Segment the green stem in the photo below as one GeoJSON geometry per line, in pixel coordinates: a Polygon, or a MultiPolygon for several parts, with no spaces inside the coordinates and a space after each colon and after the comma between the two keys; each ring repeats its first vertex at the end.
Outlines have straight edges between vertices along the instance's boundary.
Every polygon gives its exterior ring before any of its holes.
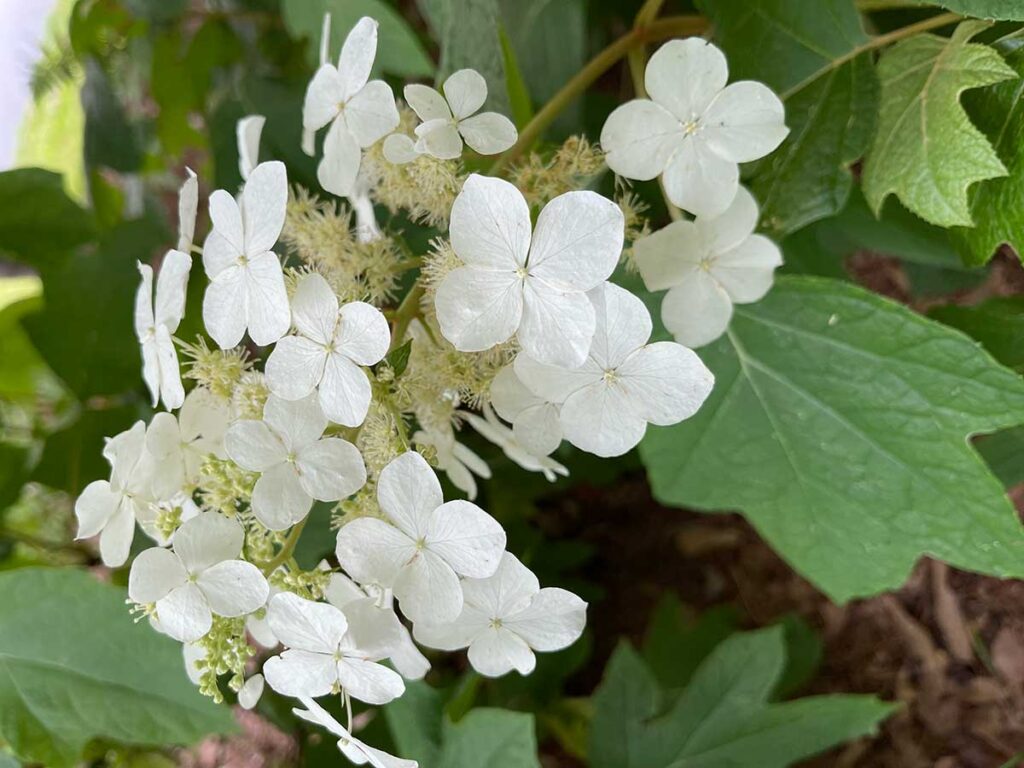
{"type": "Polygon", "coordinates": [[[281,549],[274,558],[264,565],[262,571],[269,576],[275,570],[291,558],[298,541],[308,520],[308,516],[295,525],[289,533],[281,549]]]}
{"type": "Polygon", "coordinates": [[[394,323],[392,331],[391,350],[395,349],[401,345],[406,332],[411,321],[419,315],[420,309],[419,305],[425,290],[421,282],[417,282],[410,290],[394,313],[394,323]]]}

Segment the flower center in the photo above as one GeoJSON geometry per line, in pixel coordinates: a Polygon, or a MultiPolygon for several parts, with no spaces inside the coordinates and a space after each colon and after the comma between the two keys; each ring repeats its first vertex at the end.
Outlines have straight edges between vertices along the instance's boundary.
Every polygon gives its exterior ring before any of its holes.
{"type": "Polygon", "coordinates": [[[525,279],[528,275],[528,269],[524,266],[519,266],[515,271],[517,278],[521,279],[525,279]]]}
{"type": "Polygon", "coordinates": [[[237,258],[236,263],[240,266],[246,266],[248,263],[248,257],[244,254],[240,254],[237,258]]]}
{"type": "Polygon", "coordinates": [[[689,136],[698,132],[701,127],[699,119],[695,118],[683,123],[683,131],[684,135],[689,136]]]}
{"type": "Polygon", "coordinates": [[[699,264],[700,268],[705,271],[710,271],[713,266],[715,262],[715,257],[710,255],[702,258],[699,264]]]}
{"type": "Polygon", "coordinates": [[[496,629],[500,629],[502,626],[502,619],[498,617],[491,618],[490,624],[491,628],[496,629]]]}
{"type": "Polygon", "coordinates": [[[603,379],[605,383],[610,385],[615,383],[619,379],[616,369],[606,369],[603,374],[603,379]]]}

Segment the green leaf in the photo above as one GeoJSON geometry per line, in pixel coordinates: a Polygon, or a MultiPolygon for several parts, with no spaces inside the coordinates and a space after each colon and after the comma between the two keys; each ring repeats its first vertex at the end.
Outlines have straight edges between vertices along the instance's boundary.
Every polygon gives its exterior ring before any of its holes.
{"type": "Polygon", "coordinates": [[[702,613],[696,622],[687,622],[682,605],[673,593],[662,598],[657,605],[646,633],[642,649],[644,659],[660,686],[665,689],[683,688],[687,685],[698,666],[719,643],[738,629],[740,616],[735,607],[727,605],[714,607],[702,613]]]}
{"type": "Polygon", "coordinates": [[[737,307],[728,335],[700,352],[717,379],[713,394],[694,418],[673,427],[650,429],[640,448],[656,497],[665,503],[708,510],[740,510],[785,559],[838,602],[900,586],[918,557],[928,553],[965,569],[1005,576],[1024,575],[1024,532],[1000,484],[965,440],[966,435],[994,431],[1024,422],[1024,380],[997,363],[967,337],[851,284],[821,278],[783,277],[763,302],[737,307]]]}
{"type": "Polygon", "coordinates": [[[388,365],[392,369],[395,378],[400,377],[406,369],[408,364],[411,351],[412,340],[410,339],[400,346],[388,353],[385,359],[388,365]]]}
{"type": "Polygon", "coordinates": [[[387,705],[384,710],[390,732],[400,755],[415,757],[423,768],[429,768],[438,764],[442,740],[442,727],[444,698],[441,692],[422,681],[407,682],[405,694],[387,705]]]}
{"type": "Polygon", "coordinates": [[[0,573],[0,591],[5,596],[0,606],[0,736],[25,762],[38,762],[56,768],[75,766],[86,744],[95,738],[145,745],[190,744],[208,734],[234,731],[231,711],[203,698],[185,676],[179,645],[133,620],[125,607],[123,590],[102,584],[82,570],[33,568],[0,573]]]}
{"type": "MultiPolygon", "coordinates": [[[[962,15],[986,19],[1024,21],[1024,8],[1018,0],[938,0],[937,4],[962,15]]],[[[922,4],[929,5],[933,3],[922,0],[922,4]]]]}
{"type": "Polygon", "coordinates": [[[427,6],[432,28],[436,29],[441,50],[441,63],[436,77],[438,84],[455,71],[465,68],[472,68],[478,71],[487,82],[488,90],[487,108],[507,114],[509,110],[509,101],[499,32],[501,24],[501,16],[497,0],[433,0],[427,6]]]}
{"type": "MultiPolygon", "coordinates": [[[[992,143],[998,156],[1007,169],[1007,176],[982,182],[970,191],[970,214],[975,223],[973,228],[956,228],[951,232],[966,265],[984,265],[1003,243],[1010,245],[1019,256],[1024,252],[1024,211],[1020,205],[1024,195],[1024,102],[1020,79],[996,84],[965,96],[965,104],[969,115],[992,143]]],[[[1014,46],[1005,59],[1018,75],[1024,74],[1024,48],[1019,41],[1014,41],[1014,46]]]]}
{"type": "Polygon", "coordinates": [[[141,167],[142,157],[135,130],[130,123],[106,73],[96,59],[89,57],[85,63],[85,82],[81,90],[81,99],[85,117],[84,154],[87,167],[104,166],[123,173],[135,172],[141,167]]]}
{"type": "Polygon", "coordinates": [[[60,259],[72,248],[89,240],[95,235],[95,223],[91,215],[70,199],[63,189],[61,176],[39,168],[23,168],[0,172],[0,250],[36,268],[60,259]]]}
{"type": "Polygon", "coordinates": [[[511,116],[516,127],[520,129],[532,119],[534,113],[528,90],[519,67],[515,52],[503,26],[499,28],[499,35],[502,53],[504,70],[506,74],[506,87],[509,95],[511,116]]]}
{"type": "Polygon", "coordinates": [[[1015,427],[978,438],[975,444],[977,449],[993,472],[1007,488],[1024,483],[1024,427],[1015,427]]]}
{"type": "Polygon", "coordinates": [[[628,644],[620,644],[592,701],[595,709],[591,733],[590,757],[593,768],[726,768],[756,764],[760,768],[780,768],[848,740],[874,732],[878,723],[891,713],[895,707],[869,696],[820,696],[779,704],[768,703],[785,665],[785,644],[781,627],[735,635],[719,645],[698,668],[684,694],[666,711],[660,711],[661,693],[643,661],[628,644]]]}
{"type": "Polygon", "coordinates": [[[926,33],[901,41],[883,54],[877,67],[882,90],[877,134],[865,162],[863,181],[865,196],[876,214],[889,194],[895,194],[913,213],[938,226],[969,225],[973,224],[968,202],[968,188],[977,181],[1006,175],[1006,169],[986,137],[971,123],[958,99],[963,91],[997,83],[1017,76],[993,48],[968,41],[988,25],[983,22],[967,21],[960,24],[949,39],[926,33]]]}
{"type": "Polygon", "coordinates": [[[21,318],[39,310],[41,306],[41,284],[37,277],[0,277],[0,398],[11,400],[34,400],[42,379],[47,373],[46,366],[32,344],[20,323],[21,318]]]}
{"type": "Polygon", "coordinates": [[[813,678],[820,666],[824,650],[820,636],[807,622],[797,615],[792,614],[784,617],[779,623],[783,630],[786,649],[786,664],[782,674],[776,684],[773,694],[774,699],[785,699],[798,691],[813,678]]]}
{"type": "Polygon", "coordinates": [[[981,343],[987,351],[1001,363],[1024,373],[1024,297],[1012,297],[996,298],[971,306],[947,305],[933,308],[928,313],[929,317],[961,330],[981,343]]]}
{"type": "Polygon", "coordinates": [[[319,64],[320,37],[325,12],[331,13],[331,46],[332,60],[336,58],[346,36],[361,17],[370,16],[379,22],[377,55],[374,68],[393,75],[411,78],[429,77],[434,74],[434,66],[416,35],[402,16],[391,5],[380,0],[283,0],[281,10],[286,28],[294,38],[307,38],[307,58],[313,67],[319,64]]]}

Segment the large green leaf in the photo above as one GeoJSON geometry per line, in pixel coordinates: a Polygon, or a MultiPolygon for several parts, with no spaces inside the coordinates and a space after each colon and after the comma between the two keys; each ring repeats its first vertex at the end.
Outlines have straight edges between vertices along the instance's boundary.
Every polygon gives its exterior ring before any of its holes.
{"type": "Polygon", "coordinates": [[[36,268],[60,259],[72,248],[91,239],[95,233],[95,223],[92,216],[70,199],[63,189],[61,176],[35,167],[0,172],[0,250],[36,268]]]}
{"type": "MultiPolygon", "coordinates": [[[[984,19],[1024,21],[1024,5],[1018,0],[938,0],[937,4],[950,10],[966,16],[971,16],[984,19]]],[[[922,4],[930,5],[931,1],[926,3],[922,0],[922,4]]]]}
{"type": "Polygon", "coordinates": [[[595,711],[591,729],[590,760],[593,768],[728,768],[755,764],[761,768],[780,768],[848,740],[874,732],[878,724],[895,708],[870,696],[820,696],[783,703],[769,703],[785,667],[785,643],[781,627],[735,635],[718,646],[700,666],[680,698],[666,712],[661,709],[662,694],[644,662],[628,644],[621,644],[612,658],[593,701],[595,711]]]}
{"type": "Polygon", "coordinates": [[[873,210],[878,212],[888,194],[896,194],[909,209],[929,222],[942,226],[972,225],[967,190],[974,182],[1006,175],[1006,169],[986,137],[970,121],[959,101],[961,92],[1018,77],[993,48],[968,41],[987,26],[984,22],[968,21],[960,24],[949,39],[926,33],[905,39],[884,53],[877,66],[881,89],[878,131],[865,163],[863,182],[865,195],[873,210]]]}
{"type": "Polygon", "coordinates": [[[1016,427],[983,437],[977,441],[977,447],[980,453],[994,473],[1007,488],[1024,483],[1024,427],[1016,427]]]}
{"type": "Polygon", "coordinates": [[[94,737],[135,744],[190,744],[211,733],[229,732],[234,728],[230,711],[203,698],[185,676],[180,645],[133,621],[125,606],[123,590],[99,583],[85,571],[62,569],[23,569],[0,574],[0,591],[5,596],[0,605],[0,736],[22,760],[59,768],[77,765],[84,746],[94,737]]]}
{"type": "Polygon", "coordinates": [[[1024,576],[1024,533],[1002,487],[964,438],[969,434],[991,432],[1024,422],[1024,380],[1001,366],[967,337],[851,284],[820,278],[784,277],[763,302],[738,307],[728,335],[700,352],[716,376],[715,390],[696,417],[673,427],[651,429],[640,448],[657,498],[666,503],[709,510],[741,510],[784,558],[837,601],[872,594],[901,585],[918,557],[929,553],[962,568],[1005,576],[1024,576]]]}
{"type": "Polygon", "coordinates": [[[981,343],[990,354],[1006,366],[1024,372],[1024,296],[994,298],[974,306],[945,305],[929,310],[929,316],[945,324],[960,329],[981,343]]]}
{"type": "MultiPolygon", "coordinates": [[[[971,190],[969,211],[976,226],[953,229],[953,234],[965,263],[975,265],[985,264],[1001,245],[1007,242],[1019,256],[1024,252],[1024,207],[1020,204],[1024,197],[1024,92],[1020,79],[1015,78],[966,95],[964,100],[969,114],[978,126],[992,142],[998,155],[1006,167],[1008,176],[983,181],[971,190]]],[[[1005,59],[1019,75],[1024,74],[1024,49],[1018,40],[1005,59]]]]}

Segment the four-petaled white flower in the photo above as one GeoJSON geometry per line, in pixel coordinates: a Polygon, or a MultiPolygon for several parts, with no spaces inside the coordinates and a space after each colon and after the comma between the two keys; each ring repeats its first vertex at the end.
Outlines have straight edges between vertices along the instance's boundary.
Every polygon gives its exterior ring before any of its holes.
{"type": "Polygon", "coordinates": [[[147,430],[146,447],[159,463],[161,473],[170,478],[168,482],[179,489],[198,483],[201,466],[206,457],[212,455],[222,459],[226,457],[223,442],[230,418],[229,404],[205,388],[195,387],[185,399],[177,418],[168,413],[156,413],[147,430]]]}
{"type": "Polygon", "coordinates": [[[544,364],[521,352],[516,358],[515,369],[519,378],[537,397],[560,405],[560,420],[565,438],[578,448],[603,457],[622,455],[640,442],[648,423],[660,425],[674,424],[694,415],[710,392],[714,381],[712,374],[691,350],[674,342],[647,343],[652,331],[650,316],[641,300],[623,288],[607,283],[590,294],[598,315],[597,328],[586,363],[575,369],[544,364]]]}
{"type": "Polygon", "coordinates": [[[271,392],[285,399],[292,400],[306,397],[315,390],[324,413],[331,421],[350,427],[357,427],[364,421],[372,396],[370,381],[362,366],[374,365],[385,357],[390,343],[389,325],[380,310],[364,302],[350,302],[339,308],[338,298],[321,275],[314,273],[300,279],[292,299],[292,321],[298,333],[283,338],[277,343],[266,364],[266,383],[271,392]]]}
{"type": "MultiPolygon", "coordinates": [[[[321,128],[330,124],[323,148],[323,157],[318,167],[318,179],[325,190],[339,196],[349,196],[354,191],[361,162],[361,152],[398,127],[400,119],[391,88],[381,80],[368,81],[377,48],[377,21],[363,16],[346,37],[336,67],[324,60],[308,86],[303,107],[304,147],[308,154],[313,155],[312,135],[321,128]]],[[[325,23],[324,33],[325,39],[329,28],[325,23]]],[[[322,45],[322,57],[327,46],[322,45]]]]}
{"type": "Polygon", "coordinates": [[[419,768],[416,761],[399,758],[365,744],[353,736],[325,710],[310,697],[298,697],[305,709],[293,708],[293,713],[300,718],[324,728],[333,735],[338,737],[337,746],[344,756],[356,765],[368,765],[372,768],[419,768]]]}
{"type": "Polygon", "coordinates": [[[420,430],[413,434],[412,439],[414,443],[432,447],[435,451],[438,467],[445,472],[452,484],[464,492],[469,500],[474,500],[478,492],[475,475],[488,480],[491,476],[490,466],[475,453],[457,440],[453,429],[449,426],[442,428],[420,430]]]}
{"type": "Polygon", "coordinates": [[[474,69],[463,69],[455,72],[446,79],[442,87],[444,95],[429,86],[418,84],[406,85],[404,91],[405,100],[423,122],[414,130],[418,138],[415,144],[407,135],[395,133],[385,140],[384,151],[387,160],[396,163],[410,162],[420,154],[428,154],[442,160],[456,159],[462,156],[463,141],[479,154],[491,155],[503,152],[514,144],[517,138],[517,132],[512,122],[505,116],[494,112],[477,113],[487,99],[487,85],[485,79],[474,69]]]}
{"type": "Polygon", "coordinates": [[[154,408],[162,398],[165,407],[170,410],[180,407],[184,399],[184,390],[181,380],[178,359],[172,336],[184,316],[187,284],[192,262],[190,254],[177,250],[169,250],[164,256],[156,283],[155,300],[153,288],[153,270],[148,264],[137,263],[142,279],[135,298],[134,317],[135,332],[141,346],[143,363],[143,378],[151,394],[154,408]]]}
{"type": "Polygon", "coordinates": [[[690,347],[700,347],[713,341],[724,333],[732,317],[734,303],[749,303],[761,299],[772,286],[774,270],[783,263],[779,247],[765,236],[753,234],[758,218],[758,207],[752,195],[741,187],[730,207],[722,215],[712,218],[698,217],[693,221],[677,221],[635,243],[636,262],[647,288],[652,291],[669,289],[661,303],[662,321],[677,341],[690,347]]]}
{"type": "Polygon", "coordinates": [[[206,329],[221,348],[227,349],[239,344],[247,328],[254,343],[261,346],[276,342],[287,332],[290,322],[288,300],[280,260],[272,250],[283,228],[288,192],[285,166],[279,161],[261,163],[252,172],[237,201],[225,190],[216,190],[209,198],[209,211],[213,227],[204,244],[203,251],[204,268],[210,280],[203,302],[203,316],[206,329]]]}
{"type": "Polygon", "coordinates": [[[387,648],[376,642],[357,646],[344,613],[333,605],[308,600],[284,591],[273,598],[268,606],[268,621],[275,635],[288,649],[264,663],[263,673],[269,686],[282,695],[314,698],[344,690],[352,697],[367,703],[382,705],[404,694],[405,684],[400,675],[378,662],[387,656],[387,648]]]}
{"type": "Polygon", "coordinates": [[[541,588],[535,575],[513,555],[505,553],[497,571],[489,578],[463,580],[465,602],[462,612],[453,622],[446,624],[417,623],[414,627],[414,636],[426,646],[449,651],[467,647],[469,660],[475,671],[489,677],[498,677],[516,669],[522,676],[531,673],[536,663],[534,651],[556,651],[567,647],[578,639],[585,625],[587,604],[576,595],[561,588],[541,588]]]}
{"type": "Polygon", "coordinates": [[[339,437],[321,438],[328,424],[314,394],[297,401],[287,401],[270,394],[264,408],[263,420],[241,420],[231,425],[225,436],[225,449],[229,457],[242,468],[261,473],[252,493],[252,512],[270,530],[283,530],[305,518],[314,500],[335,501],[345,498],[363,486],[366,480],[366,469],[361,455],[354,445],[339,437]]]}
{"type": "Polygon", "coordinates": [[[423,457],[414,452],[407,452],[397,457],[380,472],[377,489],[379,505],[388,521],[365,517],[349,522],[338,533],[336,554],[344,570],[361,584],[375,584],[392,590],[406,616],[413,621],[445,622],[454,619],[462,609],[463,599],[459,576],[482,578],[492,574],[497,567],[506,542],[505,531],[493,518],[474,504],[460,499],[444,503],[440,483],[423,457]]]}
{"type": "Polygon", "coordinates": [[[151,548],[140,553],[132,565],[129,577],[129,597],[138,604],[155,604],[156,616],[162,631],[181,642],[193,642],[204,636],[212,625],[213,614],[229,618],[243,616],[261,607],[267,599],[269,587],[262,573],[251,563],[237,559],[244,545],[244,531],[239,523],[216,512],[205,512],[183,524],[175,533],[173,549],[151,548]]]}
{"type": "Polygon", "coordinates": [[[197,176],[191,168],[186,168],[187,176],[179,190],[178,199],[178,239],[177,250],[188,253],[192,250],[198,207],[198,197],[199,193],[197,176]]]}
{"type": "Polygon", "coordinates": [[[624,217],[617,204],[591,191],[573,191],[554,198],[540,213],[531,239],[530,209],[520,191],[508,181],[472,174],[453,204],[450,222],[451,245],[464,264],[447,275],[438,288],[435,304],[442,334],[460,351],[484,351],[516,335],[522,348],[539,361],[570,366],[580,365],[585,360],[595,326],[594,308],[585,294],[610,276],[619,259],[624,237],[624,217]]]}
{"type": "Polygon", "coordinates": [[[525,446],[514,433],[498,419],[490,405],[483,405],[483,418],[471,412],[464,412],[460,414],[478,433],[502,449],[506,456],[522,468],[532,472],[541,472],[549,482],[553,482],[558,475],[568,476],[568,471],[566,467],[548,456],[540,454],[525,446]]]}
{"type": "Polygon", "coordinates": [[[266,120],[265,116],[253,114],[240,119],[236,125],[236,135],[239,157],[239,171],[243,182],[247,179],[258,163],[260,140],[266,120]]]}
{"type": "Polygon", "coordinates": [[[490,388],[491,402],[497,414],[513,425],[512,430],[514,437],[523,448],[536,456],[548,456],[560,445],[563,436],[560,420],[560,409],[558,405],[537,396],[524,385],[515,372],[514,364],[505,366],[495,377],[490,388]]]}
{"type": "Polygon", "coordinates": [[[739,182],[738,164],[755,160],[775,150],[787,135],[782,101],[765,85],[752,81],[739,81],[726,86],[728,71],[725,57],[717,47],[699,37],[667,42],[651,57],[645,72],[645,87],[651,99],[636,99],[618,107],[609,115],[599,138],[609,167],[617,174],[631,179],[650,180],[661,174],[666,194],[672,203],[697,215],[714,216],[725,210],[735,197],[739,182]]]}
{"type": "Polygon", "coordinates": [[[88,538],[100,533],[100,554],[105,566],[116,567],[123,565],[127,559],[134,536],[136,520],[145,516],[146,507],[158,500],[153,485],[158,473],[156,463],[146,449],[146,426],[139,420],[128,430],[108,440],[102,453],[112,467],[110,480],[96,480],[86,486],[76,501],[74,510],[79,524],[77,539],[88,538]]]}

